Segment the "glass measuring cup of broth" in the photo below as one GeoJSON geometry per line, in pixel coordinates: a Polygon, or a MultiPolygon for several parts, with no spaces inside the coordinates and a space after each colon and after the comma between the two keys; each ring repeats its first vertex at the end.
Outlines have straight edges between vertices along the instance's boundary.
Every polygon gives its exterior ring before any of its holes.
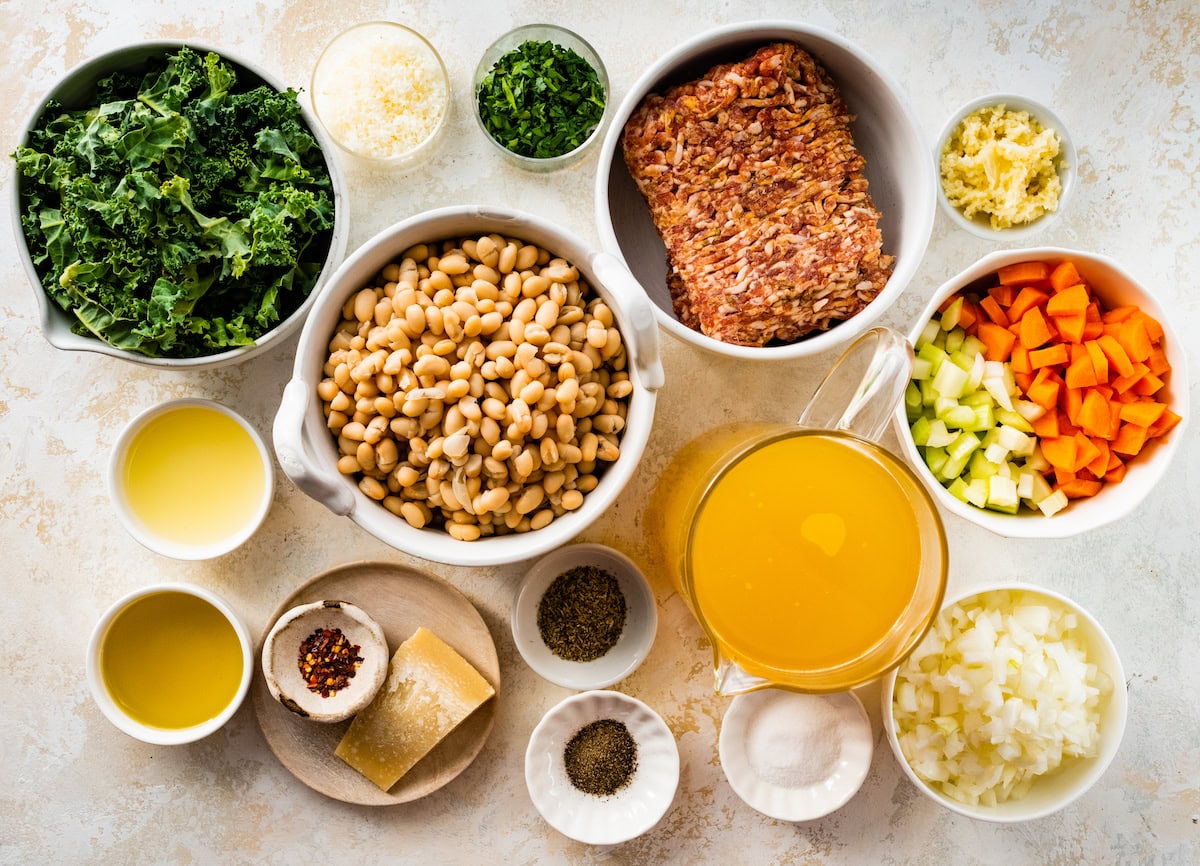
{"type": "Polygon", "coordinates": [[[892,330],[877,328],[862,335],[830,370],[796,424],[740,423],[709,431],[680,450],[659,482],[652,511],[675,585],[713,645],[716,692],[730,695],[771,686],[811,693],[843,691],[883,675],[910,653],[929,628],[940,606],[946,583],[947,551],[941,519],[922,484],[903,462],[877,443],[909,378],[913,356],[908,341],[892,330]]]}

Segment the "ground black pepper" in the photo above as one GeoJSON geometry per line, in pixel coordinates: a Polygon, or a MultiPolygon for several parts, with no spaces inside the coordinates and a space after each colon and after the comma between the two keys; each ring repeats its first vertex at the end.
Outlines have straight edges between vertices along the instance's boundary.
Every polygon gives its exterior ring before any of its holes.
{"type": "Polygon", "coordinates": [[[577,566],[558,576],[550,585],[538,603],[537,624],[542,640],[555,655],[568,661],[587,662],[601,657],[615,645],[623,630],[626,616],[626,601],[616,577],[606,570],[593,566],[577,566]]]}
{"type": "Polygon", "coordinates": [[[339,628],[327,629],[318,628],[299,645],[297,664],[308,689],[326,698],[346,687],[357,672],[358,666],[363,660],[359,653],[361,646],[352,644],[339,628]]]}
{"type": "Polygon", "coordinates": [[[613,719],[602,719],[586,725],[574,735],[565,748],[564,762],[567,775],[574,787],[585,793],[597,796],[607,796],[615,793],[629,783],[637,767],[637,745],[624,723],[613,719]]]}

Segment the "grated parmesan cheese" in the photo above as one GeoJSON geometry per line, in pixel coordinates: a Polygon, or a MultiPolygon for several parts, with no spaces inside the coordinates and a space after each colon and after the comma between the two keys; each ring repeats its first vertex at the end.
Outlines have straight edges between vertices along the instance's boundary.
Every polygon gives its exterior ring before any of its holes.
{"type": "Polygon", "coordinates": [[[1055,162],[1060,152],[1060,141],[1055,129],[1045,128],[1025,111],[1011,111],[1002,104],[979,109],[963,119],[951,134],[943,147],[940,162],[942,188],[949,202],[969,219],[985,214],[994,230],[1028,223],[1056,209],[1062,189],[1055,162]]]}
{"type": "Polygon", "coordinates": [[[425,143],[437,131],[448,108],[448,89],[444,70],[434,50],[415,34],[395,26],[367,26],[348,31],[328,46],[319,64],[313,85],[313,107],[331,135],[345,149],[362,156],[379,159],[392,159],[407,155],[425,143]]]}

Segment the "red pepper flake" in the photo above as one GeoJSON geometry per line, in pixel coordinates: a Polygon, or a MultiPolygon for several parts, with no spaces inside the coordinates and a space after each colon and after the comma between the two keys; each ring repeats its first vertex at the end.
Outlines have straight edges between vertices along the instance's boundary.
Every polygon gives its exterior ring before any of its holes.
{"type": "Polygon", "coordinates": [[[298,666],[309,690],[327,698],[349,685],[363,659],[359,654],[361,646],[352,644],[339,628],[318,628],[300,644],[298,654],[298,666]]]}

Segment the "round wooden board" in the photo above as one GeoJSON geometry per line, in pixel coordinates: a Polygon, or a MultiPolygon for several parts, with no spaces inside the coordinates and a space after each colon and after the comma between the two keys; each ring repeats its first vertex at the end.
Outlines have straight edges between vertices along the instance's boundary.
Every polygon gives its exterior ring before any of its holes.
{"type": "MultiPolygon", "coordinates": [[[[484,621],[469,599],[458,590],[436,576],[403,565],[383,562],[362,562],[339,566],[313,578],[289,596],[273,614],[258,642],[259,656],[267,632],[280,615],[296,605],[324,599],[339,599],[358,605],[381,625],[391,654],[422,625],[432,631],[472,664],[499,694],[500,667],[493,639],[484,621]]],[[[251,687],[254,707],[260,728],[273,752],[289,771],[312,789],[340,801],[364,805],[390,805],[412,801],[433,792],[459,775],[479,754],[494,724],[496,698],[487,701],[421,760],[386,793],[338,758],[334,751],[351,722],[321,724],[295,716],[272,698],[260,668],[251,687]]]]}

